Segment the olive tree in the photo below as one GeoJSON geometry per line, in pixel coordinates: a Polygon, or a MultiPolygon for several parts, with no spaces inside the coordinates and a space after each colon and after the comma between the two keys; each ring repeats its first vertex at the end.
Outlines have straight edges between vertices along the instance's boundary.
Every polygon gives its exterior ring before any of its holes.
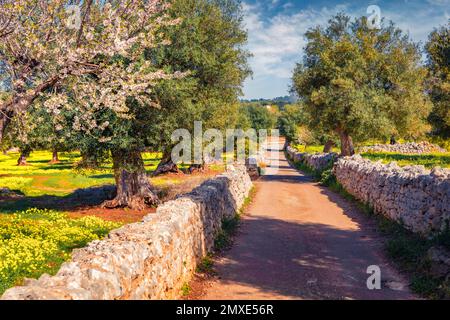
{"type": "Polygon", "coordinates": [[[391,23],[382,25],[380,29],[369,28],[364,17],[351,22],[350,17],[340,14],[331,19],[325,27],[318,26],[307,31],[305,35],[307,41],[303,62],[298,64],[293,75],[293,89],[304,102],[306,111],[309,115],[309,126],[320,131],[334,133],[340,136],[342,155],[354,155],[353,139],[361,140],[369,138],[377,138],[395,135],[414,136],[428,129],[425,120],[430,111],[431,104],[424,92],[424,82],[426,71],[420,62],[421,56],[418,46],[391,23]]]}

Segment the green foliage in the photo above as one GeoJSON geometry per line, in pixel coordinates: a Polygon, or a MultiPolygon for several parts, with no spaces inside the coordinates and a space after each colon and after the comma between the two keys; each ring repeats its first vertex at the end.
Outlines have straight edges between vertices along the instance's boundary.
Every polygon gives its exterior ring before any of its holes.
{"type": "Polygon", "coordinates": [[[239,224],[240,218],[239,214],[234,216],[236,217],[228,219],[224,219],[222,222],[222,227],[220,231],[216,237],[214,242],[214,246],[216,250],[221,251],[226,249],[230,247],[232,243],[232,237],[236,231],[239,224]]]}
{"type": "Polygon", "coordinates": [[[427,43],[425,47],[428,55],[429,79],[429,84],[430,95],[434,105],[431,113],[429,119],[433,126],[433,133],[439,136],[446,138],[450,138],[450,57],[450,22],[433,31],[430,35],[427,43]]]}
{"type": "Polygon", "coordinates": [[[304,102],[311,128],[324,132],[335,132],[351,136],[358,141],[370,138],[387,137],[393,134],[416,137],[427,130],[425,120],[429,113],[431,105],[424,93],[423,80],[425,76],[425,70],[420,63],[421,56],[416,44],[410,42],[408,36],[403,35],[392,23],[377,30],[369,30],[365,18],[358,19],[351,23],[349,17],[340,14],[329,21],[327,28],[317,27],[309,30],[306,34],[307,43],[304,61],[296,66],[293,78],[293,89],[304,102]]]}
{"type": "Polygon", "coordinates": [[[182,296],[186,296],[185,297],[189,295],[191,291],[191,287],[190,286],[186,281],[182,286],[181,290],[182,296]]]}
{"type": "Polygon", "coordinates": [[[79,219],[70,219],[64,214],[56,211],[29,209],[29,210],[11,215],[0,216],[0,294],[10,287],[18,283],[25,277],[37,278],[43,273],[55,273],[63,262],[69,258],[72,249],[85,246],[88,242],[99,239],[107,235],[109,231],[120,226],[120,224],[106,221],[95,217],[86,217],[79,219]]]}
{"type": "Polygon", "coordinates": [[[446,152],[450,152],[450,139],[448,138],[444,138],[437,136],[432,136],[430,140],[432,143],[438,145],[442,148],[446,150],[448,151],[446,152]]]}
{"type": "Polygon", "coordinates": [[[211,255],[207,255],[197,267],[196,273],[197,272],[199,273],[214,274],[214,268],[213,270],[214,262],[214,261],[211,255]]]}
{"type": "Polygon", "coordinates": [[[171,16],[182,19],[181,25],[162,29],[168,36],[171,42],[171,46],[162,46],[149,51],[157,66],[190,73],[183,79],[165,81],[156,87],[155,96],[163,108],[152,111],[152,115],[145,124],[151,128],[147,138],[147,143],[155,148],[166,152],[170,152],[172,144],[170,137],[174,129],[185,128],[192,132],[194,121],[202,121],[204,129],[214,128],[224,130],[234,126],[238,120],[238,97],[241,93],[243,82],[250,72],[247,62],[248,53],[243,47],[247,39],[247,35],[242,26],[242,14],[240,10],[240,2],[233,0],[222,1],[192,0],[174,0],[169,10],[171,16]]]}
{"type": "Polygon", "coordinates": [[[301,105],[286,105],[280,113],[277,122],[278,127],[280,131],[280,134],[286,137],[288,141],[297,142],[298,136],[298,127],[305,122],[304,117],[302,112],[301,105]]]}
{"type": "MultiPolygon", "coordinates": [[[[0,154],[0,188],[6,187],[12,190],[18,191],[29,197],[34,197],[47,195],[62,196],[68,195],[78,189],[93,187],[114,183],[112,171],[112,164],[108,162],[104,164],[99,168],[88,171],[84,170],[80,172],[73,169],[81,159],[79,153],[60,153],[60,163],[56,165],[49,164],[52,154],[47,151],[33,151],[28,159],[28,166],[16,166],[19,153],[10,153],[7,155],[0,154]]],[[[156,167],[161,158],[161,153],[143,153],[143,159],[147,173],[151,173],[156,167]]],[[[151,178],[151,182],[156,186],[160,187],[179,183],[182,180],[166,177],[156,178],[151,178]]]]}
{"type": "Polygon", "coordinates": [[[240,102],[247,104],[251,103],[252,104],[256,104],[264,106],[277,106],[279,110],[283,110],[286,106],[295,103],[297,99],[295,97],[291,96],[285,96],[281,97],[277,97],[272,99],[252,99],[248,100],[244,99],[240,102]]]}
{"type": "Polygon", "coordinates": [[[269,130],[273,128],[276,122],[276,115],[269,110],[270,106],[263,106],[256,103],[252,103],[248,104],[243,103],[241,105],[239,113],[246,117],[247,120],[243,120],[251,126],[249,127],[258,130],[265,129],[269,130]]]}
{"type": "MultiPolygon", "coordinates": [[[[298,152],[317,153],[322,153],[324,149],[324,145],[309,145],[295,144],[291,146],[294,147],[298,152]]],[[[331,150],[334,152],[338,152],[340,151],[339,148],[335,147],[331,150]]]]}

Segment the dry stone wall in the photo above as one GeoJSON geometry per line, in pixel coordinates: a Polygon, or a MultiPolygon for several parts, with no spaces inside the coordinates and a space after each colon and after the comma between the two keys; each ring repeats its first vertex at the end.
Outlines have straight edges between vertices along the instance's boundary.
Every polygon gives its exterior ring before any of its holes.
{"type": "Polygon", "coordinates": [[[409,143],[389,145],[385,144],[379,144],[371,146],[363,147],[359,150],[361,153],[368,152],[392,152],[406,154],[420,154],[438,152],[446,152],[446,150],[438,146],[431,143],[424,141],[426,142],[421,142],[417,143],[413,142],[409,143]]]}
{"type": "Polygon", "coordinates": [[[244,166],[238,166],[231,169],[224,174],[205,182],[190,193],[168,202],[158,207],[156,214],[146,216],[142,222],[127,225],[110,233],[107,239],[90,243],[87,247],[75,250],[70,261],[63,264],[56,276],[43,275],[37,280],[28,279],[23,286],[11,288],[4,293],[1,299],[156,299],[173,299],[179,297],[181,288],[185,282],[189,281],[197,265],[214,246],[214,240],[221,228],[222,220],[233,217],[243,204],[250,191],[252,184],[244,166]]]}
{"type": "Polygon", "coordinates": [[[422,166],[414,166],[400,167],[394,162],[386,165],[379,162],[373,162],[358,156],[340,158],[335,164],[333,170],[338,182],[351,194],[360,200],[372,206],[376,212],[400,223],[412,231],[426,235],[438,233],[446,229],[450,220],[450,170],[438,168],[427,170],[422,166]]]}
{"type": "Polygon", "coordinates": [[[312,154],[300,153],[288,146],[286,149],[289,157],[295,161],[300,161],[319,172],[329,167],[330,163],[334,162],[333,173],[338,181],[348,192],[359,200],[370,205],[376,212],[402,224],[411,231],[425,235],[432,235],[444,231],[449,227],[450,219],[450,169],[435,168],[429,171],[422,166],[412,166],[400,167],[394,162],[386,165],[380,162],[374,162],[363,158],[359,155],[340,158],[335,154],[312,154]]]}
{"type": "Polygon", "coordinates": [[[325,170],[329,168],[334,163],[338,156],[336,153],[315,153],[317,154],[303,153],[299,152],[295,149],[289,146],[286,149],[288,156],[294,161],[298,162],[302,162],[308,166],[316,171],[320,172],[325,170]]]}

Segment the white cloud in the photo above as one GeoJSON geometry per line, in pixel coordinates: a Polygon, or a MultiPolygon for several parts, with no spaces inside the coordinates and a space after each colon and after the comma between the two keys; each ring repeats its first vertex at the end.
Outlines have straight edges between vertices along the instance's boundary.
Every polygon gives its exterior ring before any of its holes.
{"type": "MultiPolygon", "coordinates": [[[[330,8],[324,7],[320,9],[309,8],[294,12],[284,11],[272,17],[266,17],[263,4],[252,5],[244,3],[245,18],[244,22],[249,33],[248,49],[255,55],[250,60],[250,64],[254,73],[253,78],[246,81],[245,90],[246,98],[264,97],[268,98],[287,94],[293,67],[302,59],[302,52],[305,45],[304,34],[308,29],[317,25],[325,25],[331,16],[339,12],[344,12],[353,17],[366,15],[366,7],[362,6],[357,8],[343,4],[330,8]]],[[[450,0],[426,0],[431,4],[427,6],[422,6],[419,11],[406,2],[403,8],[394,10],[385,10],[381,7],[382,16],[393,21],[402,29],[409,32],[414,41],[425,41],[433,28],[445,23],[448,19],[448,14],[440,7],[450,1],[450,0]]],[[[271,4],[276,4],[279,0],[273,0],[271,4]]]]}
{"type": "Polygon", "coordinates": [[[251,5],[244,3],[245,20],[244,22],[249,34],[249,41],[248,48],[254,55],[250,62],[254,75],[252,80],[247,81],[247,87],[257,83],[261,84],[262,80],[272,76],[273,81],[283,81],[285,89],[287,92],[288,83],[295,65],[301,58],[302,49],[305,46],[304,33],[310,28],[317,25],[326,23],[331,16],[336,13],[344,10],[346,6],[341,5],[331,9],[323,8],[321,10],[305,9],[293,14],[289,14],[281,13],[266,20],[263,15],[263,11],[260,5],[251,5]]]}

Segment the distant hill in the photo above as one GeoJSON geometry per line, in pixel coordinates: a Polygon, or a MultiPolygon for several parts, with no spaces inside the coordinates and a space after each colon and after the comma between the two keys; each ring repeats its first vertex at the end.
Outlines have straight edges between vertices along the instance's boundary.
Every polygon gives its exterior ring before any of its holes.
{"type": "Polygon", "coordinates": [[[251,99],[249,100],[245,99],[241,99],[241,103],[258,104],[263,106],[272,105],[278,105],[276,106],[282,107],[287,104],[291,104],[296,102],[297,101],[296,97],[292,96],[285,96],[281,97],[277,97],[272,99],[251,99]]]}

